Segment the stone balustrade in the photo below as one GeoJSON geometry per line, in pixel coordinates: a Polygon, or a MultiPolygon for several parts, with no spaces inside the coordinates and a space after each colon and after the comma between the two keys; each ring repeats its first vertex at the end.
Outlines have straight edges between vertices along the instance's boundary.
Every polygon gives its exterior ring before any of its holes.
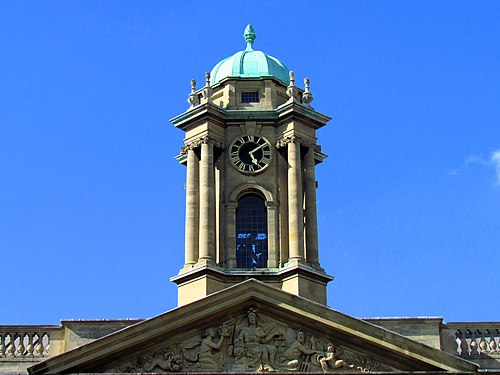
{"type": "Polygon", "coordinates": [[[496,357],[500,357],[500,323],[493,323],[490,325],[486,323],[472,323],[460,325],[457,323],[453,323],[455,330],[456,354],[462,357],[487,355],[496,357]]]}
{"type": "Polygon", "coordinates": [[[26,374],[28,368],[42,361],[95,340],[140,321],[136,319],[114,319],[109,320],[63,320],[61,325],[0,325],[0,373],[21,374],[26,374]]]}
{"type": "Polygon", "coordinates": [[[9,373],[26,374],[29,367],[50,357],[61,353],[63,349],[64,332],[61,326],[51,325],[8,325],[0,327],[0,373],[9,373]]]}
{"type": "Polygon", "coordinates": [[[456,322],[448,323],[442,325],[440,333],[442,345],[442,349],[447,352],[478,364],[481,369],[494,370],[500,369],[500,322],[456,322]]]}
{"type": "Polygon", "coordinates": [[[8,360],[26,358],[43,358],[49,356],[50,338],[49,330],[37,329],[41,327],[25,326],[17,326],[15,327],[0,327],[0,360],[8,360]]]}

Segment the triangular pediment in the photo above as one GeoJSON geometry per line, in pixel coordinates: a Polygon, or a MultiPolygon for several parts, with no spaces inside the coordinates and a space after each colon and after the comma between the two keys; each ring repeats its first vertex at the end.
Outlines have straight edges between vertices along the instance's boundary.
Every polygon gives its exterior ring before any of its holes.
{"type": "Polygon", "coordinates": [[[471,363],[359,319],[353,318],[325,306],[288,293],[255,280],[249,280],[198,301],[172,310],[35,365],[28,370],[33,374],[78,373],[97,373],[228,372],[282,371],[301,372],[384,372],[423,371],[476,372],[477,366],[471,363]]]}

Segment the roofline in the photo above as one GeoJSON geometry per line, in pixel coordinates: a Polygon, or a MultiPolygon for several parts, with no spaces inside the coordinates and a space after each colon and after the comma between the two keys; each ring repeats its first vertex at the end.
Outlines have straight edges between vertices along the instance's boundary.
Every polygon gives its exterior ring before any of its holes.
{"type": "Polygon", "coordinates": [[[178,332],[184,327],[206,321],[222,313],[229,314],[254,305],[266,311],[273,311],[276,316],[293,317],[307,327],[312,326],[319,330],[327,329],[341,340],[345,340],[346,346],[354,348],[355,344],[362,341],[367,351],[378,349],[373,354],[377,359],[383,354],[389,363],[401,363],[402,367],[415,366],[420,363],[424,369],[432,371],[477,372],[478,365],[440,350],[415,341],[369,322],[354,318],[323,305],[284,291],[253,279],[243,282],[206,297],[131,326],[97,340],[41,362],[28,368],[30,374],[70,372],[82,372],[119,361],[123,354],[154,346],[171,336],[172,332],[178,332]],[[312,306],[315,312],[309,312],[312,306]]]}

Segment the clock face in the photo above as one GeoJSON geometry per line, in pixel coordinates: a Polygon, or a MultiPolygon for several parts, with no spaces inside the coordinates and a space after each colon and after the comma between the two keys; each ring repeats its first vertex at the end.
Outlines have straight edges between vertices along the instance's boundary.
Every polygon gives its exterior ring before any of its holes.
{"type": "Polygon", "coordinates": [[[238,138],[233,141],[229,149],[229,157],[233,165],[239,170],[244,173],[256,173],[261,171],[269,165],[271,158],[271,145],[268,140],[262,137],[250,135],[246,135],[238,138]]]}

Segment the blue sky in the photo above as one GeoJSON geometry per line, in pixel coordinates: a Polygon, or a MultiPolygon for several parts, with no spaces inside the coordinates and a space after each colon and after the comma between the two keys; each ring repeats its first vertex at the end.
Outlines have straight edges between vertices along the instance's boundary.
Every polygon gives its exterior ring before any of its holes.
{"type": "Polygon", "coordinates": [[[500,1],[314,1],[231,2],[99,1],[1,1],[0,6],[0,273],[0,324],[57,324],[61,318],[148,318],[176,306],[176,287],[169,280],[183,265],[185,169],[174,160],[184,136],[167,121],[188,108],[189,80],[199,80],[220,60],[244,48],[243,30],[250,21],[258,34],[254,47],[280,59],[301,79],[310,77],[314,108],[334,119],[317,134],[328,159],[317,168],[321,265],[336,278],[329,286],[329,306],[353,316],[442,316],[447,321],[500,321],[499,284],[500,254],[500,35],[498,31],[500,1]]]}

